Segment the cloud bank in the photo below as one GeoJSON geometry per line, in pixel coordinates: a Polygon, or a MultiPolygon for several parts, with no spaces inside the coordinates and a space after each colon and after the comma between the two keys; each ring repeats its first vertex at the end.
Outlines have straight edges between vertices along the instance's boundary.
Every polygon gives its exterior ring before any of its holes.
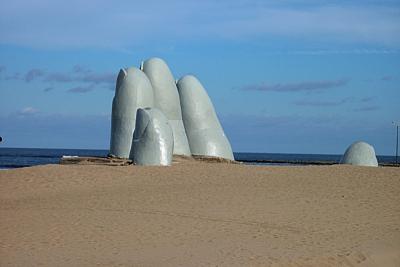
{"type": "Polygon", "coordinates": [[[248,91],[276,92],[290,92],[309,91],[307,92],[324,90],[338,87],[346,85],[349,81],[349,79],[339,79],[337,80],[332,80],[310,81],[306,81],[294,83],[283,83],[269,84],[265,83],[248,85],[242,87],[241,90],[248,91]]]}
{"type": "MultiPolygon", "coordinates": [[[[326,100],[322,99],[314,100],[306,99],[295,101],[294,100],[293,104],[299,106],[320,107],[326,107],[330,106],[333,107],[337,106],[341,106],[345,104],[349,104],[356,105],[369,103],[374,101],[375,97],[364,97],[360,98],[352,97],[347,97],[337,100],[330,100],[332,99],[326,100]]],[[[367,110],[372,112],[372,109],[367,110]]],[[[374,109],[375,110],[378,108],[374,109]]]]}
{"type": "Polygon", "coordinates": [[[358,43],[396,48],[400,48],[400,4],[395,1],[341,1],[329,4],[324,1],[259,1],[255,0],[229,1],[196,0],[148,1],[132,1],[124,0],[113,2],[104,0],[70,1],[53,0],[31,1],[16,0],[4,2],[0,11],[0,44],[8,44],[39,47],[123,47],[133,45],[141,45],[163,40],[242,40],[281,37],[289,39],[316,41],[333,41],[343,43],[358,43]]]}
{"type": "MultiPolygon", "coordinates": [[[[5,77],[0,77],[0,80],[16,80],[23,81],[27,83],[38,81],[51,84],[56,83],[62,83],[66,84],[73,83],[78,83],[83,84],[67,90],[68,92],[75,93],[84,93],[92,91],[96,86],[104,86],[111,89],[115,83],[116,79],[116,74],[109,72],[96,72],[76,64],[71,71],[63,72],[49,72],[43,69],[35,68],[29,70],[23,74],[15,73],[11,75],[7,75],[6,68],[0,69],[2,73],[6,73],[5,77]]],[[[53,90],[55,86],[48,86],[43,89],[44,92],[49,92],[53,90]]]]}

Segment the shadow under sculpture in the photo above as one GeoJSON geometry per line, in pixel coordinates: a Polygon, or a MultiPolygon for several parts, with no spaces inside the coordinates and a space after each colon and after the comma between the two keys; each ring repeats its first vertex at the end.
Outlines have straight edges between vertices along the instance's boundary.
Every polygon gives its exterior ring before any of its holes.
{"type": "Polygon", "coordinates": [[[134,132],[136,120],[136,112],[138,108],[151,107],[153,106],[153,90],[150,82],[146,75],[139,69],[132,67],[125,69],[121,69],[117,78],[115,95],[113,99],[112,110],[110,148],[110,154],[120,158],[128,158],[130,154],[132,145],[132,137],[134,132]]]}
{"type": "Polygon", "coordinates": [[[378,166],[378,162],[376,157],[374,148],[370,145],[367,143],[360,141],[358,141],[349,146],[345,152],[340,162],[342,164],[349,164],[359,166],[367,166],[376,167],[378,166]]]}
{"type": "Polygon", "coordinates": [[[130,157],[136,165],[171,165],[172,162],[174,142],[172,129],[169,124],[168,120],[164,114],[159,110],[155,108],[146,108],[144,109],[140,108],[137,110],[135,131],[133,135],[132,147],[130,157]]]}
{"type": "Polygon", "coordinates": [[[211,101],[206,91],[197,78],[191,75],[187,75],[180,79],[177,84],[180,100],[182,112],[182,116],[184,125],[188,139],[191,152],[194,155],[198,155],[218,157],[234,160],[231,146],[221,126],[211,101]]]}
{"type": "Polygon", "coordinates": [[[179,96],[174,78],[167,64],[161,58],[151,58],[144,62],[141,67],[143,71],[149,79],[152,85],[154,96],[154,107],[160,110],[167,118],[172,129],[174,137],[174,149],[173,154],[190,156],[191,154],[187,137],[183,123],[179,96]]]}

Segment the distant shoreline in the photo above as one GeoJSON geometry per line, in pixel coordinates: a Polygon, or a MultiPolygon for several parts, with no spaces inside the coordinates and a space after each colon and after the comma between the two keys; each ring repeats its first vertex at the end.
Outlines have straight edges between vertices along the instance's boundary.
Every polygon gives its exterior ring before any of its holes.
{"type": "MultiPolygon", "coordinates": [[[[102,149],[91,150],[89,149],[63,149],[9,148],[0,147],[0,168],[17,168],[49,164],[55,164],[59,163],[62,156],[67,155],[85,157],[107,157],[108,150],[102,149]]],[[[284,166],[321,165],[333,165],[338,164],[341,158],[341,155],[317,154],[309,154],[269,153],[256,153],[234,152],[235,160],[243,163],[247,165],[275,165],[284,166]]],[[[377,155],[380,166],[395,166],[395,156],[381,156],[377,155]]]]}

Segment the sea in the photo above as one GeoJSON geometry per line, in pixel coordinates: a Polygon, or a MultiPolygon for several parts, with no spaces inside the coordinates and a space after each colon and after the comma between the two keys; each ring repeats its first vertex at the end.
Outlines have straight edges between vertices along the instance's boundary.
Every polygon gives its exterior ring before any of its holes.
{"type": "MultiPolygon", "coordinates": [[[[58,164],[63,155],[74,156],[83,156],[106,157],[108,153],[108,150],[76,149],[53,149],[31,148],[4,148],[0,147],[0,169],[8,169],[35,166],[35,165],[52,164],[58,164]]],[[[270,153],[252,153],[236,152],[234,154],[235,160],[242,162],[245,164],[260,165],[328,165],[340,163],[341,155],[313,154],[292,154],[270,153]]],[[[377,156],[377,157],[380,164],[390,164],[395,162],[395,156],[377,156]]]]}

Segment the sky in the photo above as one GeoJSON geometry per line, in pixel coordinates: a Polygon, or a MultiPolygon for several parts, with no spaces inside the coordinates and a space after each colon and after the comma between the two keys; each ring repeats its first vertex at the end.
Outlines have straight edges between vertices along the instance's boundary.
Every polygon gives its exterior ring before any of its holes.
{"type": "Polygon", "coordinates": [[[209,94],[225,132],[235,152],[341,154],[352,142],[362,140],[372,144],[379,155],[393,155],[395,151],[396,133],[392,121],[400,121],[400,0],[350,0],[346,1],[302,0],[260,1],[240,0],[132,1],[74,0],[8,1],[0,0],[0,136],[4,137],[0,147],[68,148],[109,149],[111,106],[117,74],[121,68],[140,65],[141,61],[155,56],[164,59],[177,79],[186,74],[193,74],[199,79],[209,94]]]}

